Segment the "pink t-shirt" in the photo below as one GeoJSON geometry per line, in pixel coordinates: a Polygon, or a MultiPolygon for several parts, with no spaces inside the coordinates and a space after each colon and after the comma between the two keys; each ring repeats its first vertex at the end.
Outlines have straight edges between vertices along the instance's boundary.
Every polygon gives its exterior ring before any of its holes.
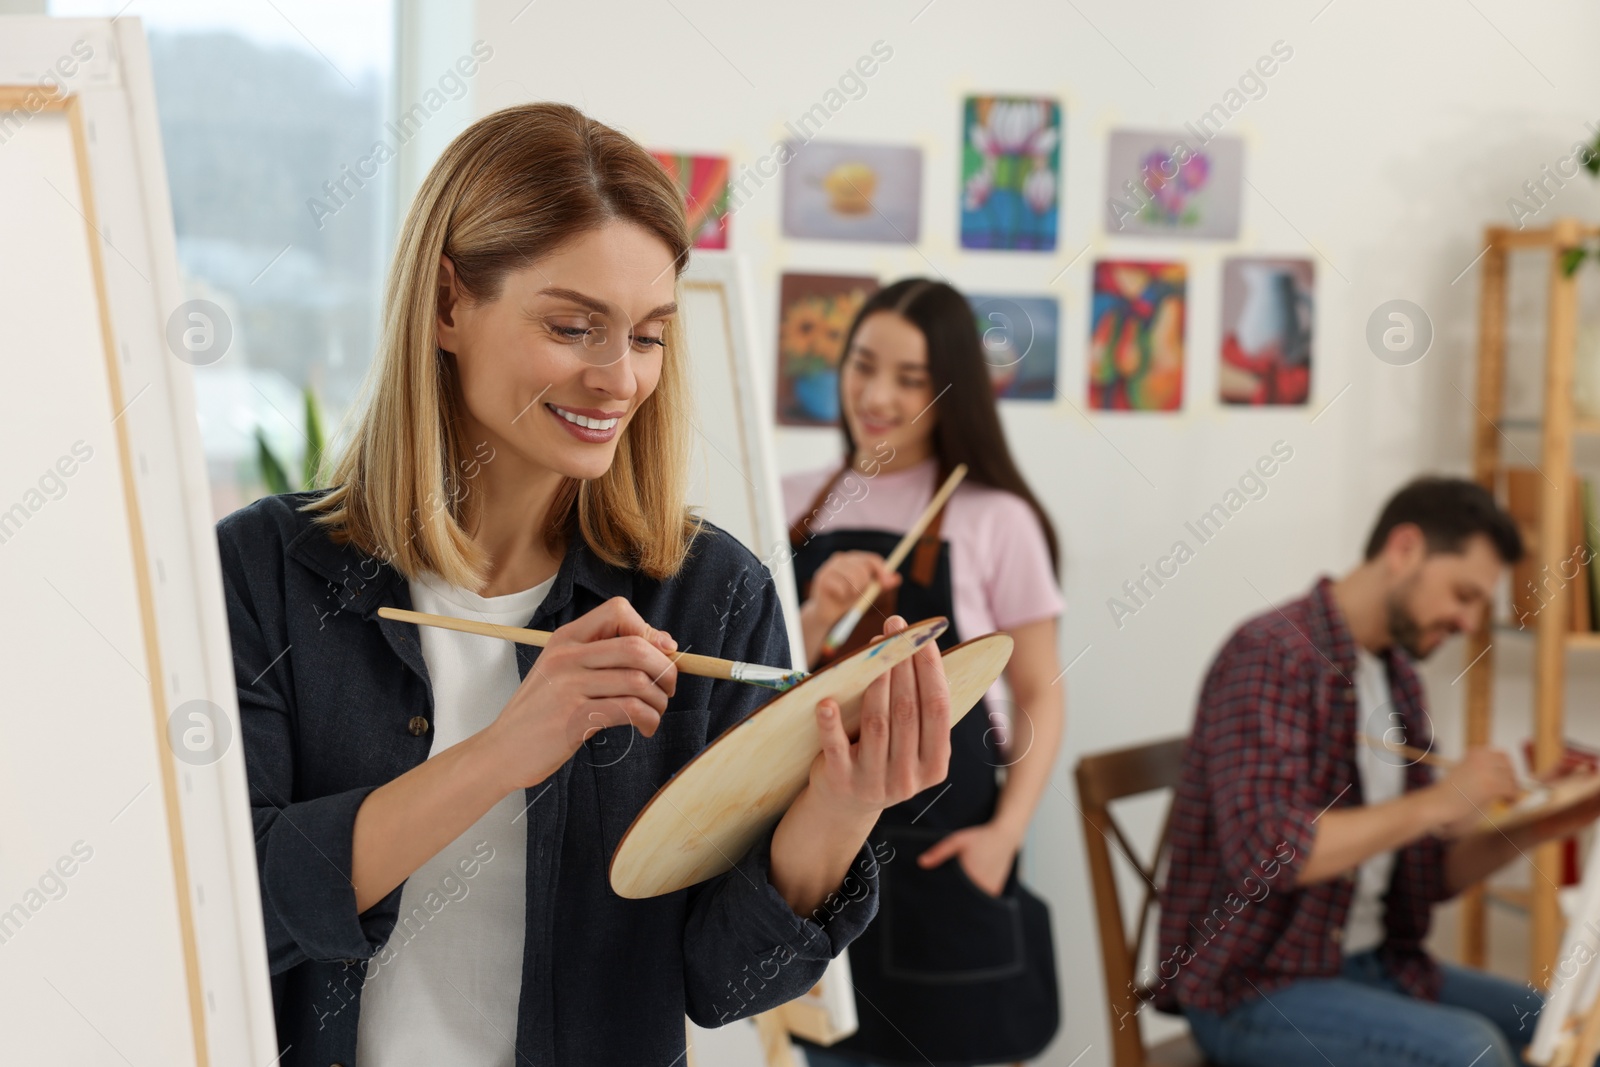
{"type": "MultiPolygon", "coordinates": [[[[939,536],[949,544],[954,623],[963,640],[1060,615],[1065,608],[1041,524],[1025,500],[1008,491],[965,481],[953,492],[945,508],[939,536]]],[[[902,534],[925,509],[937,489],[937,459],[932,457],[915,466],[869,478],[859,472],[847,472],[834,483],[832,502],[825,502],[807,528],[815,535],[833,528],[883,530],[902,534]]],[[[790,524],[802,519],[824,483],[839,470],[838,464],[783,477],[785,514],[790,524]]],[[[991,713],[1005,714],[1009,697],[1003,676],[987,694],[991,713]]]]}

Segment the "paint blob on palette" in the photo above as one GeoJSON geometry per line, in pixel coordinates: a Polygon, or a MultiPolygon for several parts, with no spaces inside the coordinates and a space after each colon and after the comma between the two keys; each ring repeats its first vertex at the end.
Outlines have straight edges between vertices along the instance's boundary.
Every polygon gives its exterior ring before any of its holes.
{"type": "Polygon", "coordinates": [[[929,641],[935,639],[943,633],[945,627],[941,626],[936,628],[928,628],[905,631],[901,634],[875,641],[868,649],[867,659],[875,658],[895,641],[909,638],[913,653],[929,641]]]}

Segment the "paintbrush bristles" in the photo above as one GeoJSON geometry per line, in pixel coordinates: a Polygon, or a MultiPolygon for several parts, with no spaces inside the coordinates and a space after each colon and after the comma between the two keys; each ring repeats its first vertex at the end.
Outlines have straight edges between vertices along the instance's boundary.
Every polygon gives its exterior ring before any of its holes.
{"type": "Polygon", "coordinates": [[[732,671],[732,679],[782,692],[794,687],[807,676],[807,672],[803,671],[745,663],[737,663],[732,671]]]}

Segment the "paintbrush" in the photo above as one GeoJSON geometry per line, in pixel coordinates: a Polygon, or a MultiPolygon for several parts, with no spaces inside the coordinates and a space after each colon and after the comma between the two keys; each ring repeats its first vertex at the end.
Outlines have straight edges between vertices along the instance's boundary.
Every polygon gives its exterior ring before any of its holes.
{"type": "MultiPolygon", "coordinates": [[[[1370,747],[1403,756],[1414,761],[1447,770],[1454,767],[1459,762],[1407,745],[1389,742],[1364,733],[1357,736],[1370,747]]],[[[1528,778],[1520,774],[1516,775],[1518,784],[1525,792],[1532,793],[1547,792],[1549,788],[1544,784],[1528,778]]]]}
{"type": "MultiPolygon", "coordinates": [[[[915,523],[906,533],[885,562],[886,570],[893,571],[898,568],[936,514],[965,476],[968,469],[965,464],[959,464],[954,469],[915,523]]],[[[849,611],[836,622],[825,637],[822,647],[822,656],[830,656],[847,641],[865,613],[881,591],[881,584],[874,580],[865,588],[849,611]]]]}
{"type": "MultiPolygon", "coordinates": [[[[666,652],[681,672],[691,675],[738,681],[781,692],[788,690],[805,678],[809,672],[730,660],[685,652],[666,652]]],[[[553,636],[551,631],[506,626],[479,621],[389,607],[379,607],[377,614],[382,618],[498,638],[536,647],[544,647],[553,636]]]]}

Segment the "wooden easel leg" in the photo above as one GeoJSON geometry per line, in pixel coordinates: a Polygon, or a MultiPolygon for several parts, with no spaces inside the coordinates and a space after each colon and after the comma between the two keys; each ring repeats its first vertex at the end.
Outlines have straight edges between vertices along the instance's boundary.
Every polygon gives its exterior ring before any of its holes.
{"type": "Polygon", "coordinates": [[[800,1062],[794,1051],[788,1029],[784,1025],[779,1013],[775,1011],[768,1011],[754,1017],[765,1058],[768,1067],[800,1067],[800,1062]]]}
{"type": "Polygon", "coordinates": [[[1600,996],[1586,1011],[1582,1026],[1565,1062],[1568,1067],[1590,1067],[1600,1051],[1600,996]]]}

